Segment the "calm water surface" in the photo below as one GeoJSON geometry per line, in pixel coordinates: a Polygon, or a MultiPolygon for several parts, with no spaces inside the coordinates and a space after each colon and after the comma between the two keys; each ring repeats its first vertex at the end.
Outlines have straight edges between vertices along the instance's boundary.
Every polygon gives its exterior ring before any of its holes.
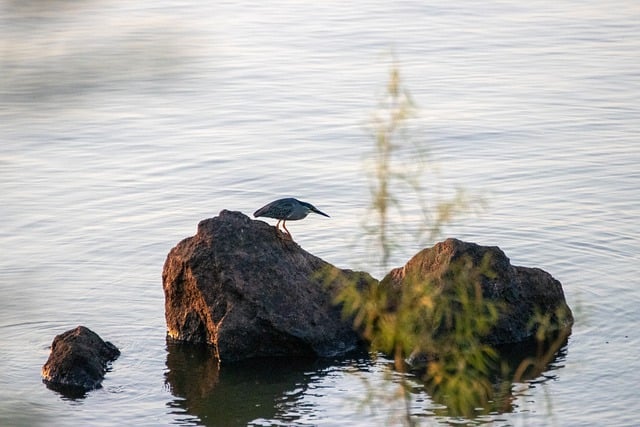
{"type": "MultiPolygon", "coordinates": [[[[380,398],[361,408],[368,384],[392,394],[396,389],[384,379],[385,360],[298,361],[218,370],[205,353],[166,344],[161,271],[167,252],[181,239],[194,233],[197,222],[227,208],[250,213],[272,199],[289,195],[308,200],[331,215],[331,219],[313,217],[290,227],[302,247],[341,267],[360,268],[382,277],[384,270],[361,237],[369,199],[365,165],[373,144],[367,125],[387,79],[392,50],[419,111],[408,127],[413,141],[427,147],[436,173],[425,176],[425,197],[436,201],[460,187],[488,201],[484,210],[457,218],[442,234],[503,248],[514,264],[542,267],[561,281],[577,320],[567,346],[542,375],[528,382],[513,384],[510,410],[467,422],[500,425],[638,425],[640,278],[640,9],[635,1],[477,2],[321,2],[156,2],[108,1],[3,1],[0,7],[0,425],[257,425],[397,425],[403,409],[398,401],[380,398]],[[123,350],[101,388],[75,401],[44,388],[39,375],[54,336],[84,323],[123,350]]],[[[423,425],[458,423],[425,393],[417,393],[411,409],[423,425]]],[[[393,266],[402,264],[423,246],[408,233],[397,232],[393,266]]],[[[407,208],[404,225],[417,226],[415,212],[407,208]]],[[[409,193],[400,195],[406,207],[416,202],[409,193]]]]}

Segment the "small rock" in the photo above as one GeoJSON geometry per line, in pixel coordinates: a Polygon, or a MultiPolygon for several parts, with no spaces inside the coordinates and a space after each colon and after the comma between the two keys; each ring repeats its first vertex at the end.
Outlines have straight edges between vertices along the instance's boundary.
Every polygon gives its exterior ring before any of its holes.
{"type": "Polygon", "coordinates": [[[121,354],[114,344],[104,341],[94,332],[83,326],[77,327],[55,337],[52,343],[50,356],[42,369],[43,380],[47,386],[55,390],[74,395],[80,394],[100,387],[106,371],[107,363],[114,360],[121,354]]]}

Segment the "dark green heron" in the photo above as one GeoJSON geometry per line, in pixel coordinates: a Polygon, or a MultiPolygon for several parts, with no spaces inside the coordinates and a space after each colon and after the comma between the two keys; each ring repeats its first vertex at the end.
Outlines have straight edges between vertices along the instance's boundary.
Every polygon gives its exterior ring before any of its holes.
{"type": "Polygon", "coordinates": [[[259,209],[254,213],[254,217],[266,217],[278,219],[276,226],[276,231],[279,231],[280,222],[282,222],[282,226],[286,232],[290,239],[292,239],[292,235],[286,227],[285,224],[287,220],[297,220],[304,219],[311,212],[328,217],[329,216],[310,204],[293,198],[283,198],[272,202],[259,209]]]}

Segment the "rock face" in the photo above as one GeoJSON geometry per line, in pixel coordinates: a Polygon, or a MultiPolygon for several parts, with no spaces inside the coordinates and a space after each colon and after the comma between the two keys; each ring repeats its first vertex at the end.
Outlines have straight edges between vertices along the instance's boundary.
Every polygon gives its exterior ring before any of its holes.
{"type": "Polygon", "coordinates": [[[52,343],[50,356],[42,369],[43,381],[51,388],[66,392],[84,392],[100,387],[106,371],[107,363],[114,360],[120,355],[120,351],[113,344],[104,341],[94,332],[82,325],[55,337],[52,343]]]}
{"type": "Polygon", "coordinates": [[[451,276],[456,274],[456,263],[465,260],[471,266],[480,269],[485,258],[488,263],[488,270],[494,274],[480,275],[479,280],[484,300],[494,302],[502,306],[497,323],[485,340],[488,344],[498,345],[520,342],[533,338],[537,326],[531,327],[530,321],[536,313],[551,314],[551,324],[557,328],[569,327],[573,322],[572,313],[566,303],[561,284],[548,273],[538,268],[512,266],[508,257],[497,247],[488,247],[453,239],[448,239],[421,251],[408,261],[405,266],[391,271],[381,282],[381,286],[386,286],[398,292],[411,280],[417,280],[446,288],[452,284],[451,276]]]}
{"type": "Polygon", "coordinates": [[[278,237],[274,228],[265,222],[252,220],[242,213],[223,210],[218,217],[204,220],[199,223],[196,235],[185,239],[170,251],[163,268],[163,287],[165,295],[165,312],[169,338],[179,341],[212,344],[219,360],[232,361],[255,357],[313,355],[328,357],[343,354],[356,348],[360,343],[360,338],[352,328],[350,320],[342,320],[341,309],[333,304],[335,293],[346,280],[376,282],[369,275],[337,268],[303,250],[295,242],[278,237]],[[333,277],[329,283],[321,275],[333,277]]]}

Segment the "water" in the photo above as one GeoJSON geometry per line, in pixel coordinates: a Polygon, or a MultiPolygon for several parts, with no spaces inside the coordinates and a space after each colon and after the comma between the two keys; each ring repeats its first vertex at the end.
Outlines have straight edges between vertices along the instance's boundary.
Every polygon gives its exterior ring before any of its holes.
{"type": "MultiPolygon", "coordinates": [[[[488,201],[486,210],[458,217],[442,234],[501,247],[516,265],[543,267],[561,281],[577,320],[567,346],[545,373],[527,383],[513,384],[511,410],[474,419],[496,425],[637,425],[640,409],[635,391],[640,380],[638,321],[639,284],[640,144],[640,10],[635,2],[431,2],[371,2],[361,5],[338,2],[229,3],[94,1],[84,2],[6,1],[0,15],[0,295],[0,420],[2,425],[398,425],[403,408],[396,400],[377,398],[372,407],[359,407],[370,385],[394,394],[395,388],[383,378],[385,360],[307,361],[264,369],[258,366],[216,371],[206,357],[166,345],[161,272],[166,253],[181,239],[194,233],[197,222],[227,208],[248,213],[277,197],[296,196],[331,214],[331,219],[313,217],[289,227],[299,243],[309,251],[341,267],[361,268],[381,277],[383,270],[360,237],[369,197],[364,164],[374,145],[367,127],[394,56],[420,112],[409,125],[413,141],[426,145],[438,174],[430,174],[425,190],[429,198],[445,197],[458,185],[488,201]],[[76,401],[48,390],[39,379],[53,336],[80,324],[86,325],[123,350],[101,388],[76,401]]],[[[424,425],[455,423],[427,394],[418,393],[410,409],[424,425]]],[[[421,247],[409,233],[398,233],[392,265],[401,265],[421,247]]],[[[407,205],[414,201],[409,193],[401,195],[407,205]]],[[[405,222],[416,221],[409,209],[405,222]]]]}

